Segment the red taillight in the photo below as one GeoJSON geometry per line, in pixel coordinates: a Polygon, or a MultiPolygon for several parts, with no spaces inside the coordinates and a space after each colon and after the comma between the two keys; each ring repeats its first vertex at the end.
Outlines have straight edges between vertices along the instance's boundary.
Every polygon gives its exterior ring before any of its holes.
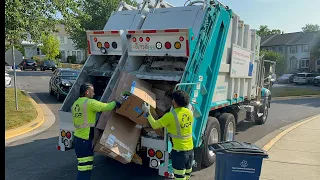
{"type": "Polygon", "coordinates": [[[134,37],[132,38],[133,42],[136,42],[136,38],[134,37]]]}
{"type": "Polygon", "coordinates": [[[184,37],[180,36],[179,40],[182,41],[184,41],[184,37]]]}
{"type": "Polygon", "coordinates": [[[169,177],[169,173],[168,172],[164,172],[164,176],[167,177],[169,177]]]}
{"type": "Polygon", "coordinates": [[[97,42],[97,38],[95,36],[94,41],[95,42],[97,42]]]}
{"type": "Polygon", "coordinates": [[[143,38],[141,36],[139,39],[140,42],[143,42],[143,38]]]}
{"type": "Polygon", "coordinates": [[[107,42],[104,43],[105,48],[107,48],[107,50],[110,46],[111,45],[107,42]]]}
{"type": "Polygon", "coordinates": [[[71,134],[72,133],[68,132],[67,131],[66,136],[69,140],[71,138],[71,134]]]}
{"type": "Polygon", "coordinates": [[[57,146],[57,150],[59,150],[60,152],[61,148],[60,146],[59,146],[57,146]]]}
{"type": "Polygon", "coordinates": [[[151,157],[154,157],[155,155],[155,151],[153,149],[149,149],[148,151],[148,155],[151,157]]]}
{"type": "Polygon", "coordinates": [[[166,42],[165,45],[166,50],[167,49],[171,49],[171,43],[170,42],[166,42]]]}
{"type": "Polygon", "coordinates": [[[150,40],[149,36],[148,38],[147,36],[146,41],[149,42],[150,40]]]}

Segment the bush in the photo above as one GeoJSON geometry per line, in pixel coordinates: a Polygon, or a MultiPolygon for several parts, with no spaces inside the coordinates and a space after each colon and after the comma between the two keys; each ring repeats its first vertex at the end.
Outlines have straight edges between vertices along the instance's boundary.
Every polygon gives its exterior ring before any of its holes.
{"type": "Polygon", "coordinates": [[[70,63],[74,64],[78,61],[76,61],[76,56],[68,56],[67,58],[67,62],[70,63]]]}

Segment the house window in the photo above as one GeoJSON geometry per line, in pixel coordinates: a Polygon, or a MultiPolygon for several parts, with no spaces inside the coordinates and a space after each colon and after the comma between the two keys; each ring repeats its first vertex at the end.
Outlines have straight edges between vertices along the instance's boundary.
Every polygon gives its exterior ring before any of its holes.
{"type": "Polygon", "coordinates": [[[282,47],[283,46],[279,46],[279,52],[283,53],[281,52],[283,52],[282,47]]]}
{"type": "Polygon", "coordinates": [[[67,38],[68,37],[62,36],[59,37],[60,41],[60,44],[67,44],[67,38]]]}
{"type": "Polygon", "coordinates": [[[317,65],[320,66],[320,60],[317,60],[317,65]]]}
{"type": "Polygon", "coordinates": [[[37,48],[37,55],[41,55],[40,48],[37,48]]]}
{"type": "Polygon", "coordinates": [[[272,47],[272,51],[275,51],[275,47],[272,47]]]}
{"type": "Polygon", "coordinates": [[[309,46],[307,45],[303,45],[302,48],[302,52],[309,52],[309,46]]]}
{"type": "Polygon", "coordinates": [[[301,59],[301,68],[309,68],[309,59],[301,59]]]}
{"type": "Polygon", "coordinates": [[[296,52],[296,46],[291,46],[290,52],[292,53],[290,54],[295,54],[296,52]]]}
{"type": "Polygon", "coordinates": [[[72,52],[72,56],[76,56],[77,61],[81,61],[82,59],[82,52],[79,50],[75,50],[73,51],[72,52]]]}

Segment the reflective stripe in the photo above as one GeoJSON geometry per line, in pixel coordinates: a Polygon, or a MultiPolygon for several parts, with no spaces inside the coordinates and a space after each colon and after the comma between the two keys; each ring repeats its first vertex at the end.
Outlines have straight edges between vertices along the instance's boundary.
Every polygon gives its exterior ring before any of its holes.
{"type": "Polygon", "coordinates": [[[190,175],[186,175],[185,178],[187,180],[189,180],[191,176],[190,175]]]}
{"type": "Polygon", "coordinates": [[[186,175],[188,173],[189,175],[192,171],[192,168],[188,169],[186,169],[185,171],[186,175]]]}
{"type": "Polygon", "coordinates": [[[186,177],[180,178],[176,177],[173,179],[178,180],[186,180],[186,177]]]}
{"type": "Polygon", "coordinates": [[[78,166],[78,171],[85,171],[92,170],[93,169],[93,165],[85,165],[83,166],[78,166]]]}
{"type": "Polygon", "coordinates": [[[169,136],[176,139],[187,139],[192,137],[192,134],[182,136],[181,133],[180,125],[177,114],[176,113],[173,108],[172,110],[171,108],[171,113],[173,114],[175,121],[176,131],[177,135],[171,134],[169,132],[169,136]]]}
{"type": "Polygon", "coordinates": [[[95,127],[95,123],[88,123],[87,112],[87,104],[88,100],[87,98],[84,102],[83,107],[84,105],[83,109],[84,107],[83,111],[85,112],[83,114],[84,120],[83,124],[79,125],[74,125],[76,129],[77,128],[84,128],[91,127],[95,127]]]}
{"type": "Polygon", "coordinates": [[[93,156],[89,156],[87,157],[77,158],[79,164],[80,163],[84,163],[89,162],[94,160],[93,156]]]}
{"type": "Polygon", "coordinates": [[[178,170],[173,168],[173,171],[175,175],[179,175],[184,176],[185,175],[185,171],[187,170],[183,169],[185,170],[178,170]]]}

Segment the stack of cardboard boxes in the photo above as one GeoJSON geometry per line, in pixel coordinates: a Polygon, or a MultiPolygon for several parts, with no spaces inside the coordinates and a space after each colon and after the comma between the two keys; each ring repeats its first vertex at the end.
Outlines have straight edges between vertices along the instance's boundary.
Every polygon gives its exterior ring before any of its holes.
{"type": "Polygon", "coordinates": [[[151,105],[151,113],[155,119],[156,119],[170,109],[171,103],[171,99],[165,95],[166,91],[152,87],[152,85],[146,82],[126,73],[121,73],[118,85],[112,93],[108,101],[118,100],[122,103],[121,107],[101,114],[100,118],[96,126],[95,135],[96,140],[94,140],[95,144],[95,151],[112,158],[124,164],[126,164],[136,160],[136,149],[141,133],[152,133],[159,137],[163,137],[163,129],[153,130],[147,120],[146,115],[142,110],[142,104],[145,102],[151,105]]]}

